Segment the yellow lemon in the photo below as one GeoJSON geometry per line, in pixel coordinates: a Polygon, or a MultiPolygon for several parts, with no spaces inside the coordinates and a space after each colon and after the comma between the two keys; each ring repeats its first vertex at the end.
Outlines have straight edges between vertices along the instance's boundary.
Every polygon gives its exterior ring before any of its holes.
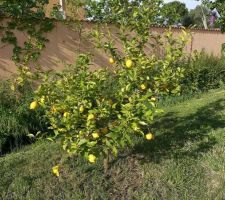
{"type": "Polygon", "coordinates": [[[99,133],[95,132],[94,133],[93,131],[92,136],[94,139],[98,139],[99,137],[99,133]]]}
{"type": "Polygon", "coordinates": [[[69,112],[64,112],[63,117],[67,118],[70,114],[69,112]]]}
{"type": "Polygon", "coordinates": [[[109,61],[110,64],[114,64],[115,62],[116,61],[112,58],[110,58],[109,61]]]}
{"type": "Polygon", "coordinates": [[[153,97],[152,96],[151,101],[155,101],[154,102],[157,100],[155,99],[157,98],[153,97]]]}
{"type": "Polygon", "coordinates": [[[38,104],[38,102],[37,101],[33,101],[30,105],[30,109],[33,110],[35,110],[37,108],[38,104]]]}
{"type": "Polygon", "coordinates": [[[103,134],[107,134],[108,132],[108,128],[106,127],[104,128],[102,128],[101,131],[103,134]]]}
{"type": "Polygon", "coordinates": [[[146,133],[146,139],[149,140],[153,140],[154,139],[154,135],[152,133],[148,133],[147,135],[146,133]]]}
{"type": "Polygon", "coordinates": [[[95,115],[93,114],[89,114],[87,120],[94,120],[95,119],[95,115]]]}
{"type": "Polygon", "coordinates": [[[91,153],[88,157],[89,162],[91,163],[95,163],[96,161],[96,157],[92,154],[91,153]]]}
{"type": "Polygon", "coordinates": [[[80,106],[79,111],[81,113],[85,112],[84,111],[84,106],[80,106]]]}
{"type": "Polygon", "coordinates": [[[129,59],[127,60],[126,61],[126,66],[127,68],[131,68],[133,64],[133,61],[129,59]]]}
{"type": "Polygon", "coordinates": [[[140,88],[143,90],[147,90],[145,89],[147,88],[145,84],[141,84],[140,88]]]}
{"type": "Polygon", "coordinates": [[[52,166],[52,170],[53,174],[57,176],[58,178],[59,176],[59,166],[58,165],[53,167],[52,166]]]}

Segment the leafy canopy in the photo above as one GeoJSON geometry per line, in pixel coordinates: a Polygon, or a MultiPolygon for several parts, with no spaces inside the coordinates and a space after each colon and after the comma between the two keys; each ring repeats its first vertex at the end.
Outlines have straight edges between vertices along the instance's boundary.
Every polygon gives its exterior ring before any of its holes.
{"type": "MultiPolygon", "coordinates": [[[[160,9],[161,1],[156,0],[148,1],[144,1],[140,4],[136,1],[127,1],[117,0],[115,1],[110,1],[110,14],[104,20],[116,20],[118,40],[120,41],[121,49],[116,48],[115,39],[110,28],[102,23],[102,19],[98,19],[101,23],[90,34],[96,47],[105,51],[109,56],[109,65],[113,72],[106,69],[91,71],[89,70],[90,62],[89,56],[83,54],[79,56],[76,63],[56,75],[47,74],[36,92],[36,97],[32,103],[30,109],[35,110],[38,106],[44,109],[46,117],[49,121],[54,134],[49,136],[49,140],[61,139],[63,149],[69,153],[79,155],[85,157],[90,163],[94,163],[99,158],[103,157],[105,171],[107,171],[107,162],[110,155],[117,156],[121,150],[128,146],[132,146],[137,137],[143,137],[151,141],[154,137],[151,128],[151,124],[155,116],[159,114],[161,110],[157,108],[157,102],[159,98],[164,95],[174,95],[180,92],[180,81],[183,76],[184,70],[178,64],[183,55],[183,51],[189,35],[184,31],[175,39],[171,31],[156,36],[150,31],[149,27],[155,20],[160,9]],[[164,49],[163,56],[153,52],[160,47],[164,49]],[[149,40],[156,42],[149,45],[149,40]],[[146,51],[148,44],[150,49],[146,51]]],[[[57,166],[54,169],[54,175],[59,175],[56,170],[57,166]]],[[[101,14],[105,10],[99,10],[100,14],[101,14]]]]}
{"type": "Polygon", "coordinates": [[[225,4],[223,0],[217,0],[213,2],[209,0],[203,0],[203,3],[207,6],[212,10],[215,8],[217,9],[221,16],[218,20],[218,24],[219,23],[221,27],[221,31],[224,32],[225,32],[225,4]]]}
{"type": "MultiPolygon", "coordinates": [[[[101,0],[97,1],[93,0],[89,0],[86,7],[87,14],[87,18],[91,19],[95,21],[104,22],[118,22],[118,20],[122,18],[125,20],[129,20],[130,17],[133,12],[144,5],[150,6],[153,9],[150,12],[154,11],[155,21],[159,15],[160,9],[155,10],[155,7],[158,7],[162,6],[163,1],[161,0],[109,0],[101,0]]],[[[153,20],[153,18],[150,19],[153,20]]]]}
{"type": "Polygon", "coordinates": [[[174,1],[163,5],[162,10],[162,15],[163,19],[167,19],[170,26],[171,25],[172,25],[179,22],[182,22],[183,18],[189,14],[188,10],[185,4],[178,1],[174,1]]]}

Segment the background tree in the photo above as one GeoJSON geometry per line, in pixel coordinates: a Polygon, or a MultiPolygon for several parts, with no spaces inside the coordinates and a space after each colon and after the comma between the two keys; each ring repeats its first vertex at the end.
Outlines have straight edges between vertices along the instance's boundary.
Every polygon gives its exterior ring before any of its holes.
{"type": "Polygon", "coordinates": [[[216,0],[213,2],[209,0],[203,0],[203,3],[211,10],[215,9],[215,7],[218,11],[221,17],[217,20],[217,22],[220,27],[222,32],[225,32],[225,7],[224,0],[216,0]]]}
{"type": "MultiPolygon", "coordinates": [[[[132,12],[137,8],[141,6],[143,3],[147,2],[154,7],[157,5],[157,7],[158,7],[162,6],[163,0],[152,0],[148,1],[144,0],[131,0],[133,1],[125,0],[101,0],[97,1],[93,0],[88,0],[86,6],[86,17],[94,21],[103,22],[116,22],[123,17],[123,18],[128,20],[131,16],[132,12]],[[114,8],[117,12],[113,12],[112,8],[114,8]]],[[[156,10],[153,7],[154,13],[155,11],[154,16],[155,16],[154,21],[157,21],[157,17],[160,16],[160,9],[156,10]]]]}
{"type": "Polygon", "coordinates": [[[209,20],[209,9],[204,6],[199,6],[201,5],[197,6],[195,7],[197,8],[190,10],[190,15],[193,20],[193,25],[197,25],[195,26],[199,28],[203,28],[205,27],[204,25],[205,21],[204,16],[205,13],[206,19],[206,24],[209,20]]]}
{"type": "Polygon", "coordinates": [[[181,23],[184,17],[187,16],[188,16],[189,13],[187,8],[185,4],[178,1],[174,1],[163,5],[162,10],[162,20],[165,21],[165,19],[168,23],[168,25],[172,25],[177,23],[181,23]]]}
{"type": "Polygon", "coordinates": [[[189,15],[187,15],[183,17],[182,21],[182,25],[185,27],[189,27],[194,25],[195,23],[193,17],[189,15]]]}
{"type": "MultiPolygon", "coordinates": [[[[121,0],[117,1],[113,0],[101,0],[97,1],[93,0],[89,0],[86,7],[87,14],[87,18],[88,18],[94,21],[105,22],[117,22],[119,18],[123,17],[129,19],[130,15],[135,7],[140,7],[147,0],[132,0],[134,1],[125,0],[121,1],[121,0]],[[123,8],[123,12],[112,12],[112,7],[118,2],[118,6],[117,10],[119,10],[119,6],[122,7],[123,8]]],[[[187,26],[194,24],[193,20],[191,16],[189,16],[189,12],[185,4],[178,1],[176,1],[165,4],[163,0],[155,1],[157,0],[150,0],[150,4],[154,5],[158,4],[157,5],[162,8],[154,11],[155,18],[154,19],[154,23],[157,24],[161,24],[167,21],[167,25],[173,25],[177,23],[182,23],[182,25],[187,26]]]]}

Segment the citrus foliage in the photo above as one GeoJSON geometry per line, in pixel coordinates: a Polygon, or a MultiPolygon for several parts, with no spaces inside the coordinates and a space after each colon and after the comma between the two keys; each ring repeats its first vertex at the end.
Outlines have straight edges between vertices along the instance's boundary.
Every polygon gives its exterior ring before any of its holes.
{"type": "MultiPolygon", "coordinates": [[[[90,60],[89,56],[83,54],[78,57],[75,65],[69,67],[64,71],[53,76],[46,74],[42,83],[36,92],[36,99],[31,104],[31,109],[35,109],[39,106],[44,108],[46,115],[52,125],[48,127],[54,131],[54,136],[49,137],[50,141],[60,137],[62,140],[63,149],[72,154],[78,154],[83,156],[88,159],[90,163],[96,162],[97,158],[102,157],[107,158],[111,153],[117,156],[118,150],[132,144],[137,136],[145,137],[147,140],[151,140],[155,137],[151,130],[150,125],[157,113],[161,112],[157,107],[157,99],[162,95],[179,93],[180,88],[179,83],[183,75],[183,69],[176,65],[183,54],[183,49],[187,41],[188,35],[184,30],[182,35],[175,39],[169,30],[160,40],[157,45],[165,44],[165,51],[163,56],[153,55],[148,55],[145,51],[145,46],[152,34],[148,28],[152,21],[150,16],[154,17],[154,11],[157,7],[157,0],[151,7],[147,2],[140,6],[134,6],[128,20],[121,17],[118,21],[120,32],[120,37],[123,48],[123,53],[119,52],[115,47],[112,39],[106,39],[105,35],[100,31],[96,30],[91,33],[94,39],[96,45],[109,53],[109,65],[114,68],[113,73],[106,69],[91,71],[89,70],[90,60]]],[[[111,9],[115,12],[126,12],[123,6],[116,4],[111,9]]]]}

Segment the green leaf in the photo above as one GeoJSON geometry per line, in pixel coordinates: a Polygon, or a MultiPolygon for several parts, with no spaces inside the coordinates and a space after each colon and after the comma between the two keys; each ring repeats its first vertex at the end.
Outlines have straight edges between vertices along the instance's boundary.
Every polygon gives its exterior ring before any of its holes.
{"type": "Polygon", "coordinates": [[[139,121],[139,124],[145,126],[149,125],[147,123],[143,121],[139,121]]]}
{"type": "Polygon", "coordinates": [[[32,134],[31,134],[26,135],[30,138],[34,138],[36,137],[32,134]]]}
{"type": "Polygon", "coordinates": [[[91,148],[94,147],[97,143],[97,141],[90,141],[92,142],[88,142],[87,145],[90,149],[91,148]]]}
{"type": "Polygon", "coordinates": [[[55,141],[51,138],[50,137],[46,138],[46,139],[52,142],[53,142],[55,141]]]}
{"type": "Polygon", "coordinates": [[[117,140],[118,134],[117,132],[110,131],[106,136],[113,139],[113,140],[117,140]]]}
{"type": "Polygon", "coordinates": [[[126,134],[124,134],[124,136],[129,144],[132,145],[133,144],[131,139],[130,135],[126,134]]]}
{"type": "Polygon", "coordinates": [[[86,139],[82,139],[78,142],[78,146],[80,146],[87,143],[89,141],[86,139]]]}

